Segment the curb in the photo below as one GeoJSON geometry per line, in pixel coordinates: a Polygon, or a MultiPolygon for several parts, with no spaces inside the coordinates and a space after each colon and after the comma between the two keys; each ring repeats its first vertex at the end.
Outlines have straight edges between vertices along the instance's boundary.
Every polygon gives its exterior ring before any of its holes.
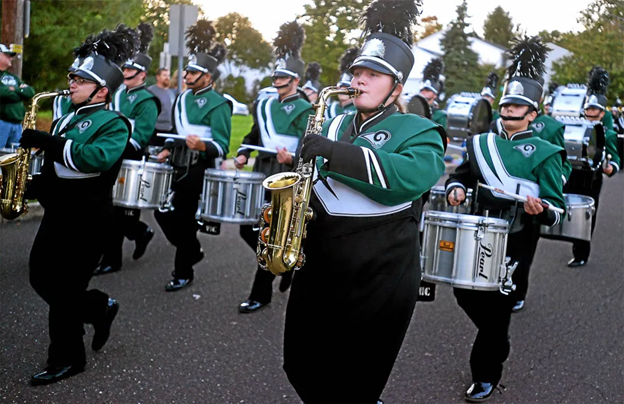
{"type": "Polygon", "coordinates": [[[15,219],[11,220],[5,219],[0,216],[0,225],[15,223],[34,220],[40,219],[43,215],[44,211],[43,207],[41,207],[40,203],[36,201],[31,201],[27,203],[28,207],[28,212],[22,215],[15,219]]]}

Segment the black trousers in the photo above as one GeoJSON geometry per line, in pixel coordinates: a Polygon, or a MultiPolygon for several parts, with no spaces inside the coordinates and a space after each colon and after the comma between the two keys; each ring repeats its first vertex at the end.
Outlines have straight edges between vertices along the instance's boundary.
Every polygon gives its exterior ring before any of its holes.
{"type": "Polygon", "coordinates": [[[512,277],[513,281],[516,286],[516,290],[510,294],[515,301],[525,300],[528,291],[529,281],[529,275],[536,251],[538,242],[540,238],[540,225],[531,221],[526,223],[523,232],[526,236],[523,242],[525,243],[525,247],[519,252],[520,256],[519,264],[512,277]],[[528,239],[531,234],[532,238],[528,239]]]}
{"type": "Polygon", "coordinates": [[[106,242],[104,254],[102,260],[102,265],[122,266],[122,254],[124,237],[132,241],[145,234],[149,227],[144,222],[140,221],[141,210],[137,209],[131,209],[119,207],[114,207],[113,212],[113,227],[111,231],[111,236],[106,242]]]}
{"type": "Polygon", "coordinates": [[[174,210],[167,212],[156,211],[154,216],[167,239],[176,248],[173,277],[178,278],[192,279],[194,275],[192,266],[201,258],[201,245],[197,237],[199,226],[195,217],[198,207],[203,184],[203,171],[201,167],[197,167],[180,181],[173,184],[172,188],[175,193],[172,202],[174,210]]]}
{"type": "Polygon", "coordinates": [[[107,227],[110,223],[113,208],[95,208],[91,206],[92,210],[79,212],[68,212],[67,208],[53,207],[46,208],[30,254],[30,284],[49,306],[49,334],[51,343],[48,352],[48,364],[54,366],[83,365],[86,361],[83,341],[84,323],[93,323],[105,316],[109,295],[96,289],[87,290],[93,271],[102,253],[102,246],[107,236],[107,227]]]}
{"type": "MultiPolygon", "coordinates": [[[[510,324],[512,309],[516,301],[515,297],[511,294],[507,296],[497,291],[482,291],[454,288],[454,294],[458,303],[478,329],[477,335],[471,351],[470,362],[473,382],[484,382],[497,384],[501,377],[504,363],[508,357],[510,350],[509,328],[510,324]]],[[[528,256],[528,248],[534,229],[529,226],[519,232],[508,235],[507,254],[513,261],[519,261],[518,270],[527,263],[522,260],[528,256]]]]}
{"type": "MultiPolygon", "coordinates": [[[[588,180],[589,175],[584,172],[573,172],[569,181],[564,188],[564,193],[569,193],[583,195],[592,197],[595,202],[595,212],[592,218],[592,225],[591,230],[592,238],[595,229],[598,211],[599,207],[600,195],[603,182],[602,171],[597,172],[588,180]]],[[[580,240],[573,241],[573,255],[576,260],[588,260],[591,250],[591,242],[580,240]]]]}

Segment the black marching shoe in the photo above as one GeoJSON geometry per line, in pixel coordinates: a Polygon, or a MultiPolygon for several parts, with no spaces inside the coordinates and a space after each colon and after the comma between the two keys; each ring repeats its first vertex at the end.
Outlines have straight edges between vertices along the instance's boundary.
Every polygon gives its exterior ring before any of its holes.
{"type": "Polygon", "coordinates": [[[264,307],[265,307],[270,303],[262,303],[258,301],[252,300],[246,300],[240,304],[238,309],[239,313],[244,313],[244,314],[256,312],[257,311],[264,307]]]}
{"type": "Polygon", "coordinates": [[[165,286],[165,290],[168,292],[177,291],[184,288],[190,284],[192,282],[193,278],[175,278],[175,277],[165,286]]]}
{"type": "Polygon", "coordinates": [[[581,267],[585,265],[586,265],[587,261],[586,260],[573,258],[573,259],[568,262],[567,266],[572,268],[577,267],[581,267]]]}
{"type": "Polygon", "coordinates": [[[287,291],[290,287],[292,282],[293,272],[294,271],[288,271],[281,275],[280,280],[279,287],[279,291],[283,293],[287,291]]]}
{"type": "Polygon", "coordinates": [[[121,265],[117,266],[114,266],[102,264],[95,269],[94,274],[96,276],[112,273],[117,272],[121,270],[121,265]]]}
{"type": "Polygon", "coordinates": [[[496,384],[481,382],[474,382],[469,388],[465,394],[465,401],[473,403],[480,403],[486,401],[490,399],[494,391],[498,389],[496,384]]]}
{"type": "Polygon", "coordinates": [[[144,254],[146,250],[147,246],[154,236],[154,232],[151,228],[147,228],[144,234],[138,237],[135,241],[136,246],[132,258],[136,260],[140,259],[144,254]]]}
{"type": "Polygon", "coordinates": [[[524,308],[525,304],[525,300],[520,300],[516,302],[512,309],[512,312],[516,313],[520,311],[524,308]]]}
{"type": "Polygon", "coordinates": [[[116,316],[118,312],[119,308],[119,303],[115,299],[109,298],[108,303],[104,317],[99,321],[93,323],[94,329],[95,331],[92,342],[92,349],[96,351],[100,350],[106,343],[109,338],[112,323],[116,316]]]}
{"type": "Polygon", "coordinates": [[[31,381],[31,385],[35,386],[51,384],[70,377],[74,375],[78,374],[84,371],[85,365],[72,365],[70,366],[61,367],[59,366],[50,366],[46,367],[43,371],[32,376],[31,381]]]}

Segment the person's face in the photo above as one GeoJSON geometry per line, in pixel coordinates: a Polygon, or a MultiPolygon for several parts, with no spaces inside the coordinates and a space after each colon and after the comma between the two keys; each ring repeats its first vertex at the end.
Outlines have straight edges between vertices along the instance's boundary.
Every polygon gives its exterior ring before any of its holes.
{"type": "Polygon", "coordinates": [[[505,104],[500,107],[500,115],[508,117],[525,117],[521,120],[502,120],[504,128],[508,131],[516,131],[521,130],[527,127],[535,118],[537,114],[535,111],[533,111],[527,115],[530,107],[526,105],[510,104],[505,104]]]}
{"type": "Polygon", "coordinates": [[[11,67],[12,61],[12,57],[8,54],[4,53],[0,53],[0,70],[5,70],[11,67]]]}
{"type": "Polygon", "coordinates": [[[293,79],[291,83],[291,77],[273,77],[273,86],[280,87],[286,85],[286,87],[281,88],[277,88],[279,97],[281,98],[295,92],[297,87],[299,83],[299,79],[293,79]]]}
{"type": "Polygon", "coordinates": [[[139,72],[137,69],[125,68],[123,70],[124,79],[124,83],[128,88],[132,88],[138,86],[144,82],[146,76],[145,72],[139,72]]]}
{"type": "Polygon", "coordinates": [[[189,89],[193,90],[197,89],[198,90],[203,88],[209,85],[212,76],[208,73],[204,73],[202,77],[202,72],[196,71],[185,71],[184,78],[185,83],[189,89]]]}
{"type": "MultiPolygon", "coordinates": [[[[93,92],[97,87],[96,83],[77,76],[71,76],[69,80],[71,96],[71,100],[73,104],[80,104],[86,101],[93,92]]],[[[100,89],[97,95],[101,96],[101,92],[106,89],[100,89]]],[[[93,97],[91,104],[93,103],[96,97],[93,97]]],[[[99,99],[98,102],[102,102],[99,99]]],[[[105,98],[106,93],[104,93],[105,98]]]]}
{"type": "Polygon", "coordinates": [[[546,114],[550,114],[551,106],[550,104],[545,104],[544,106],[544,110],[546,114]]]}
{"type": "Polygon", "coordinates": [[[595,107],[592,107],[585,109],[585,117],[590,121],[596,122],[597,121],[601,121],[605,114],[605,111],[595,107]]]}
{"type": "Polygon", "coordinates": [[[304,91],[311,103],[317,102],[316,101],[318,97],[318,94],[314,91],[308,88],[305,88],[304,91]]]}
{"type": "Polygon", "coordinates": [[[434,101],[436,100],[437,96],[434,92],[428,89],[423,89],[421,90],[420,91],[420,95],[424,97],[429,105],[433,105],[434,101]]]}
{"type": "MultiPolygon", "coordinates": [[[[392,89],[394,82],[392,76],[380,73],[371,69],[362,67],[356,67],[353,72],[353,77],[351,82],[351,86],[361,91],[360,95],[354,99],[354,104],[358,109],[365,110],[375,109],[384,101],[392,89]]],[[[393,96],[386,103],[387,106],[394,101],[393,96]]],[[[396,94],[399,86],[394,91],[396,94]]]]}
{"type": "Polygon", "coordinates": [[[170,73],[168,70],[164,70],[160,72],[160,73],[157,77],[157,81],[160,86],[164,87],[168,87],[170,83],[170,73]]]}

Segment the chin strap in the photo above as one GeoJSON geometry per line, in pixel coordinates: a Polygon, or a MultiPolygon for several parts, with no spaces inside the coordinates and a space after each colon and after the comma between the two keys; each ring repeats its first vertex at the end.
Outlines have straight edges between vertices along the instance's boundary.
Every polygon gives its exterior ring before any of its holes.
{"type": "MultiPolygon", "coordinates": [[[[186,83],[188,87],[189,86],[193,86],[203,77],[205,73],[203,72],[202,71],[200,75],[194,82],[190,83],[186,83]]],[[[184,77],[185,79],[186,75],[186,73],[184,77]]]]}
{"type": "Polygon", "coordinates": [[[521,121],[525,119],[528,115],[529,114],[533,112],[532,108],[528,111],[523,116],[519,117],[515,117],[500,115],[500,118],[504,121],[521,121]]]}
{"type": "Polygon", "coordinates": [[[131,80],[137,77],[139,73],[143,72],[142,71],[137,69],[135,74],[132,76],[125,78],[123,79],[126,80],[131,80]]]}
{"type": "MultiPolygon", "coordinates": [[[[289,81],[287,83],[280,86],[277,86],[273,85],[274,88],[279,89],[285,88],[289,86],[293,83],[294,79],[295,78],[291,76],[289,81]]],[[[274,82],[273,79],[272,81],[274,82]]]]}
{"type": "Polygon", "coordinates": [[[102,86],[98,85],[96,85],[96,89],[92,92],[86,100],[81,103],[75,105],[76,109],[78,109],[87,105],[91,102],[93,98],[101,88],[104,88],[102,86]]]}
{"type": "Polygon", "coordinates": [[[392,95],[392,94],[398,86],[399,82],[397,78],[395,78],[393,87],[392,88],[384,100],[376,108],[370,109],[359,109],[357,110],[361,113],[365,113],[380,112],[384,111],[387,107],[385,104],[392,95]]]}
{"type": "Polygon", "coordinates": [[[585,113],[585,115],[584,113],[585,118],[594,119],[600,120],[598,119],[600,119],[600,115],[599,114],[597,115],[589,115],[585,113]]]}

